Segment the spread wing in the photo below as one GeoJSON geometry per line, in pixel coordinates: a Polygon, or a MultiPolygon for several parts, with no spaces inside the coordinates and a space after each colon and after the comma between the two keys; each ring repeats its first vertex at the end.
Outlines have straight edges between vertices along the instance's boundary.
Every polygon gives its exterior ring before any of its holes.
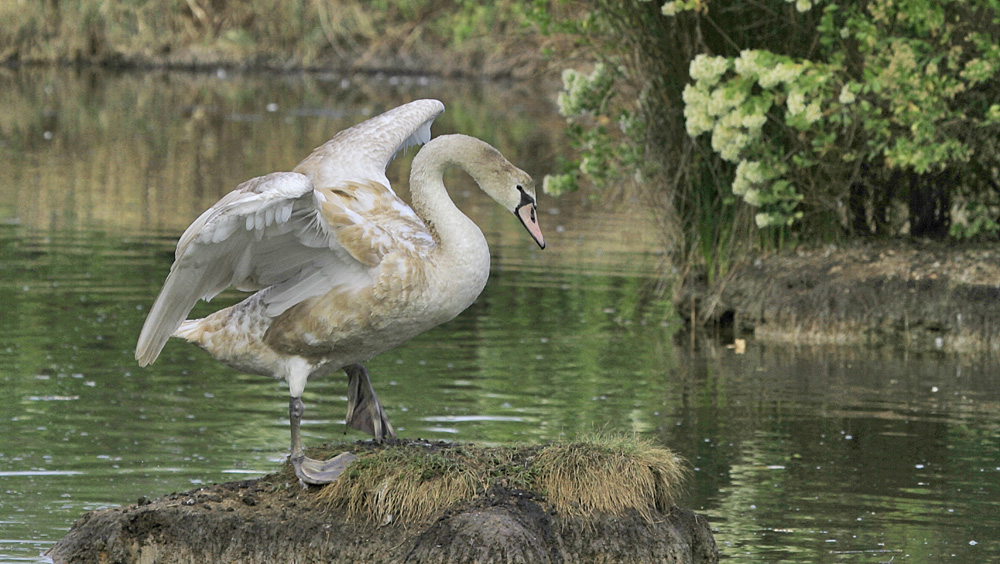
{"type": "Polygon", "coordinates": [[[397,153],[409,147],[425,143],[431,139],[430,127],[434,119],[444,111],[444,105],[438,100],[418,100],[393,109],[343,131],[316,149],[293,170],[308,176],[317,188],[334,186],[344,181],[363,183],[374,181],[386,187],[391,186],[385,175],[386,167],[397,153]]]}
{"type": "Polygon", "coordinates": [[[358,285],[371,282],[371,269],[392,248],[415,251],[434,243],[417,215],[394,196],[385,177],[385,168],[394,155],[405,147],[429,141],[431,124],[444,107],[435,100],[420,100],[392,110],[342,132],[315,151],[291,173],[276,173],[248,180],[197,218],[179,239],[172,268],[142,328],[136,350],[136,358],[142,366],[152,363],[199,299],[209,300],[230,286],[245,291],[268,290],[261,294],[268,315],[275,316],[300,302],[342,284],[358,285]]]}

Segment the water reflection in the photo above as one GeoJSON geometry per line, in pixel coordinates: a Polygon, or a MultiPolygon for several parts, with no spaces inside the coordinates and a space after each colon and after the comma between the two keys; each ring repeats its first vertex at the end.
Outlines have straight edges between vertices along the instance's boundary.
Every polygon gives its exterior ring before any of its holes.
{"type": "MultiPolygon", "coordinates": [[[[398,431],[406,436],[483,442],[540,441],[597,429],[637,432],[659,439],[685,456],[694,468],[687,504],[709,515],[724,554],[747,562],[892,562],[987,561],[1000,558],[995,530],[1000,520],[1000,383],[990,358],[909,357],[862,350],[806,349],[751,344],[744,356],[706,341],[694,351],[675,343],[669,310],[656,290],[656,239],[641,212],[622,203],[608,209],[580,200],[541,201],[549,248],[539,253],[516,221],[473,188],[466,177],[449,178],[456,200],[488,233],[495,267],[485,295],[458,319],[369,364],[379,394],[398,431]]],[[[549,170],[561,144],[557,119],[538,94],[511,87],[320,77],[103,74],[47,71],[0,74],[0,202],[0,492],[0,561],[34,561],[83,511],[271,471],[285,458],[288,441],[286,390],[277,382],[228,370],[195,348],[171,341],[154,367],[139,370],[132,357],[136,334],[171,262],[175,238],[193,217],[242,180],[273,170],[286,170],[332,133],[384,108],[418,96],[440,97],[448,107],[435,132],[461,131],[486,138],[537,178],[549,170]]],[[[311,445],[342,437],[347,382],[338,377],[309,383],[304,441],[311,445]]],[[[394,183],[407,167],[408,155],[389,169],[394,183]]],[[[196,316],[238,299],[226,293],[196,316]]]]}
{"type": "Polygon", "coordinates": [[[697,470],[695,499],[701,500],[729,553],[760,561],[899,561],[938,562],[946,558],[961,562],[988,561],[1000,548],[995,534],[1000,496],[1000,424],[995,415],[1000,389],[994,376],[998,368],[993,358],[959,359],[929,355],[912,357],[862,350],[853,351],[754,346],[742,357],[722,350],[688,359],[707,380],[689,414],[663,433],[675,445],[686,440],[697,470]]]}

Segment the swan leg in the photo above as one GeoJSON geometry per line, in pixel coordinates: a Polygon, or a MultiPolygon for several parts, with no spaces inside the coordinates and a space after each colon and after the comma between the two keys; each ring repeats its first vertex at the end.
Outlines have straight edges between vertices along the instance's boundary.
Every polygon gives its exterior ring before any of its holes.
{"type": "Polygon", "coordinates": [[[304,404],[300,397],[290,397],[289,414],[291,429],[291,454],[290,459],[297,477],[303,482],[308,484],[319,485],[330,483],[337,479],[356,457],[351,452],[344,452],[326,461],[319,461],[306,457],[302,445],[300,433],[301,418],[304,413],[304,404]]]}
{"type": "Polygon", "coordinates": [[[348,426],[371,434],[377,443],[381,443],[385,438],[395,438],[395,432],[379,401],[370,381],[366,368],[359,363],[343,367],[349,378],[348,391],[348,401],[346,421],[348,426]]]}

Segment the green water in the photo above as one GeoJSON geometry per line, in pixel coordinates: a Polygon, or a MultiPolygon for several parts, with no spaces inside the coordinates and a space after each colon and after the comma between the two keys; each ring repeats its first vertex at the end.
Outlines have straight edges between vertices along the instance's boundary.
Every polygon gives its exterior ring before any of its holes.
{"type": "MultiPolygon", "coordinates": [[[[993,359],[916,356],[867,350],[776,347],[751,342],[744,356],[724,347],[725,338],[699,340],[694,350],[681,338],[657,287],[658,242],[641,209],[627,201],[606,207],[582,197],[539,202],[548,248],[540,252],[516,221],[458,175],[449,180],[456,200],[484,229],[495,257],[491,280],[481,298],[459,318],[369,363],[376,390],[402,436],[492,443],[537,442],[599,429],[639,433],[671,447],[689,460],[693,471],[684,503],[709,517],[724,557],[747,562],[989,562],[1000,558],[1000,368],[993,359]]],[[[448,83],[422,79],[83,73],[10,71],[0,75],[0,462],[0,562],[36,562],[84,511],[273,471],[288,453],[287,392],[281,383],[225,369],[191,346],[171,341],[154,366],[140,370],[132,358],[136,335],[170,265],[175,238],[197,214],[242,180],[274,170],[287,170],[331,133],[412,97],[439,97],[450,109],[435,125],[436,134],[457,131],[482,136],[537,178],[551,169],[562,144],[548,94],[525,86],[448,83]]],[[[304,439],[308,446],[343,437],[347,379],[339,375],[307,385],[304,439]]],[[[195,311],[199,315],[238,298],[227,293],[195,311]]],[[[404,157],[389,170],[394,181],[408,169],[404,157]]]]}

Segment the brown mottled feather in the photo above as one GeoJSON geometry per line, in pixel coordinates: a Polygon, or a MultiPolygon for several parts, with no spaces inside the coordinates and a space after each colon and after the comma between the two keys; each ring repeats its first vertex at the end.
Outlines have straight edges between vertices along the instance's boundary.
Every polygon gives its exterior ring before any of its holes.
{"type": "MultiPolygon", "coordinates": [[[[341,286],[332,288],[329,292],[296,305],[274,319],[263,340],[270,346],[284,353],[308,357],[337,355],[342,352],[364,350],[374,344],[365,342],[391,324],[399,324],[399,318],[415,317],[417,312],[406,312],[413,293],[422,291],[426,286],[425,265],[437,245],[418,216],[390,190],[379,183],[373,181],[365,183],[343,183],[336,188],[317,189],[325,201],[321,205],[322,216],[333,230],[337,243],[359,262],[372,269],[372,283],[364,287],[341,286]],[[380,312],[392,312],[391,318],[380,312]]],[[[376,345],[384,348],[385,342],[376,345]]]]}
{"type": "Polygon", "coordinates": [[[377,182],[372,181],[367,183],[354,182],[344,183],[336,188],[321,188],[317,190],[326,200],[321,207],[322,216],[336,231],[337,242],[357,260],[366,266],[375,267],[389,252],[402,252],[415,258],[428,256],[436,245],[423,221],[389,189],[377,182]]]}

